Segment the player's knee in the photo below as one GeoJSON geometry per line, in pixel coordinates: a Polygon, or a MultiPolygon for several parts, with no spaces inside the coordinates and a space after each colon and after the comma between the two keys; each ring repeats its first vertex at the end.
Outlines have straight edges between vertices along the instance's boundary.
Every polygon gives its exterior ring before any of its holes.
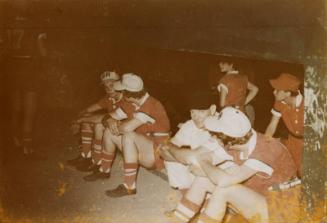
{"type": "Polygon", "coordinates": [[[106,141],[112,141],[114,137],[114,136],[109,129],[105,129],[103,135],[103,140],[106,141]]]}
{"type": "Polygon", "coordinates": [[[102,123],[96,123],[94,126],[95,129],[101,129],[102,131],[103,127],[102,123]]]}
{"type": "Polygon", "coordinates": [[[216,188],[215,186],[214,193],[212,195],[213,199],[215,197],[221,199],[226,197],[228,193],[228,189],[230,188],[224,188],[217,186],[216,188]]]}
{"type": "Polygon", "coordinates": [[[102,124],[100,123],[98,123],[94,125],[94,129],[96,133],[102,133],[104,130],[104,128],[102,124]]]}

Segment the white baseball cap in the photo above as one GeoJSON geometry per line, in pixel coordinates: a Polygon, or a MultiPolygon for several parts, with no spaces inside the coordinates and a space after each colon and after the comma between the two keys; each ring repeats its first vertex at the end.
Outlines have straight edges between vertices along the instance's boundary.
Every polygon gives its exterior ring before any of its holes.
{"type": "Polygon", "coordinates": [[[131,73],[127,73],[122,76],[122,80],[114,83],[114,89],[118,91],[126,90],[132,92],[138,92],[142,90],[143,88],[143,81],[138,75],[131,73]]]}
{"type": "Polygon", "coordinates": [[[241,111],[233,107],[225,107],[217,116],[213,116],[209,117],[204,121],[204,125],[207,130],[214,132],[220,132],[228,136],[237,138],[245,136],[251,129],[251,124],[247,116],[241,111]]]}
{"type": "Polygon", "coordinates": [[[100,77],[101,81],[111,80],[116,81],[120,79],[120,76],[114,71],[104,71],[101,75],[100,77]]]}

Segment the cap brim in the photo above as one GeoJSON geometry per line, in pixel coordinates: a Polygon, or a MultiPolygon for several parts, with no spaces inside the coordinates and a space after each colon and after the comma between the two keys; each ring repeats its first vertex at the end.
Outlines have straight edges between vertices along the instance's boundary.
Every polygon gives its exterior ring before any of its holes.
{"type": "MultiPolygon", "coordinates": [[[[233,130],[230,130],[232,123],[227,123],[219,119],[216,118],[218,117],[209,117],[205,120],[204,124],[205,128],[209,131],[218,133],[222,133],[227,136],[238,138],[239,137],[243,137],[244,135],[245,134],[240,135],[237,133],[233,132],[233,130]]],[[[251,125],[250,128],[248,131],[251,129],[251,125]]]]}
{"type": "Polygon", "coordinates": [[[124,85],[120,82],[122,81],[116,81],[113,86],[114,90],[118,91],[122,91],[126,89],[124,85]]]}

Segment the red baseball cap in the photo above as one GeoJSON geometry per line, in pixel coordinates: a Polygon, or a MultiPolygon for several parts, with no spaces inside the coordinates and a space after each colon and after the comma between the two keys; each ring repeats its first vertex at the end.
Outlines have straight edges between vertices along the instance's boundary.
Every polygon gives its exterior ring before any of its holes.
{"type": "Polygon", "coordinates": [[[301,82],[296,76],[286,73],[281,73],[278,77],[274,79],[270,79],[269,81],[272,87],[277,90],[289,91],[293,91],[294,92],[298,91],[300,86],[301,82]]]}

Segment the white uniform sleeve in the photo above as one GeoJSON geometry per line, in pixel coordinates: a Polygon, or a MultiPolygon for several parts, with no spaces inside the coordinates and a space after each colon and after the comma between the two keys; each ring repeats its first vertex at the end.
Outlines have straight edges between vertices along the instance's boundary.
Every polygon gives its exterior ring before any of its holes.
{"type": "Polygon", "coordinates": [[[134,113],[134,118],[136,118],[140,120],[141,122],[146,123],[154,124],[155,123],[155,119],[154,119],[147,114],[142,112],[136,112],[138,113],[134,113]]]}
{"type": "Polygon", "coordinates": [[[221,90],[225,90],[228,95],[228,87],[224,84],[220,83],[217,87],[218,92],[221,92],[221,90]]]}
{"type": "Polygon", "coordinates": [[[271,109],[271,113],[275,116],[277,117],[281,117],[282,115],[282,114],[274,109],[271,109]]]}
{"type": "Polygon", "coordinates": [[[170,139],[170,142],[179,147],[183,146],[184,145],[182,141],[177,137],[174,136],[174,137],[170,139]]]}
{"type": "Polygon", "coordinates": [[[176,162],[164,161],[165,167],[167,171],[168,181],[170,185],[171,186],[175,188],[182,189],[190,188],[193,181],[195,177],[194,176],[188,169],[188,167],[182,164],[176,162]]]}
{"type": "Polygon", "coordinates": [[[270,176],[271,176],[273,172],[273,168],[272,168],[268,165],[261,161],[256,159],[249,159],[245,161],[243,165],[244,165],[251,168],[251,169],[255,170],[259,172],[263,172],[269,175],[270,176]]]}
{"type": "Polygon", "coordinates": [[[211,137],[207,142],[202,145],[202,147],[204,147],[213,152],[213,158],[212,156],[213,162],[213,164],[216,165],[220,163],[222,159],[223,160],[233,160],[233,157],[226,152],[223,147],[219,145],[219,144],[215,139],[211,137]]]}
{"type": "Polygon", "coordinates": [[[180,125],[180,128],[176,134],[172,137],[170,141],[174,144],[178,146],[189,145],[190,138],[192,137],[192,123],[189,121],[186,122],[180,125]]]}
{"type": "Polygon", "coordinates": [[[224,170],[231,167],[237,166],[237,164],[236,164],[232,161],[227,161],[223,163],[218,166],[220,168],[224,170]]]}
{"type": "Polygon", "coordinates": [[[117,108],[116,110],[110,113],[110,116],[115,119],[118,120],[122,120],[128,118],[127,114],[120,108],[117,108]]]}
{"type": "Polygon", "coordinates": [[[179,129],[182,128],[182,127],[184,123],[179,123],[177,126],[179,129]]]}

